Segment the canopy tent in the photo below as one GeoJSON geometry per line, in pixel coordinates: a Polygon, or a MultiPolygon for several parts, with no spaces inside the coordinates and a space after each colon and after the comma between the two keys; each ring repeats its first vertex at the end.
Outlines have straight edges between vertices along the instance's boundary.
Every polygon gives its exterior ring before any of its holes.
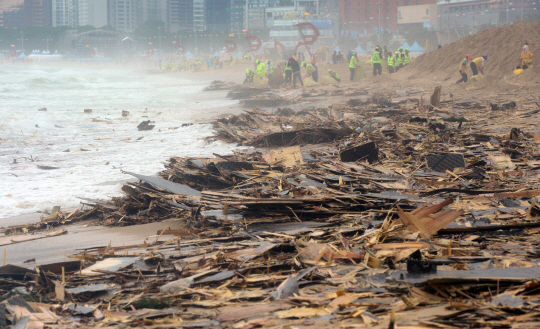
{"type": "Polygon", "coordinates": [[[221,57],[220,53],[216,51],[213,56],[214,57],[221,57]]]}
{"type": "Polygon", "coordinates": [[[410,50],[410,52],[424,52],[424,49],[415,41],[413,45],[409,48],[410,50]]]}
{"type": "Polygon", "coordinates": [[[193,53],[192,55],[191,51],[188,51],[185,55],[185,57],[193,57],[193,53]]]}
{"type": "Polygon", "coordinates": [[[405,42],[402,47],[403,47],[403,50],[407,49],[405,48],[410,48],[410,45],[406,42],[405,42]]]}
{"type": "Polygon", "coordinates": [[[367,53],[359,44],[356,49],[357,54],[367,54],[367,53]]]}
{"type": "Polygon", "coordinates": [[[25,52],[21,52],[20,56],[17,58],[22,58],[23,59],[27,57],[24,53],[25,52]]]}

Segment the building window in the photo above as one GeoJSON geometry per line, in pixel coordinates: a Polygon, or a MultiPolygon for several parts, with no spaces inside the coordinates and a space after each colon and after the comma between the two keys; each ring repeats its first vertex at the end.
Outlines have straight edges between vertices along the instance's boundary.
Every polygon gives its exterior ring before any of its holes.
{"type": "Polygon", "coordinates": [[[400,4],[402,3],[398,1],[396,4],[398,6],[402,5],[400,4]]]}
{"type": "Polygon", "coordinates": [[[426,16],[429,15],[429,9],[426,9],[426,16]]]}
{"type": "Polygon", "coordinates": [[[349,2],[348,5],[351,6],[352,6],[352,2],[349,2]]]}
{"type": "Polygon", "coordinates": [[[361,6],[363,4],[360,2],[359,1],[358,6],[361,6]]]}
{"type": "Polygon", "coordinates": [[[361,14],[362,12],[362,10],[358,10],[358,13],[361,14]]]}
{"type": "Polygon", "coordinates": [[[372,5],[372,2],[369,2],[366,4],[371,5],[372,5]]]}
{"type": "Polygon", "coordinates": [[[410,5],[410,1],[405,1],[405,6],[409,6],[410,5]]]}
{"type": "Polygon", "coordinates": [[[421,3],[422,2],[417,0],[416,3],[416,5],[420,5],[421,3]]]}
{"type": "Polygon", "coordinates": [[[371,10],[369,8],[366,12],[369,14],[370,12],[371,14],[371,10]]]}

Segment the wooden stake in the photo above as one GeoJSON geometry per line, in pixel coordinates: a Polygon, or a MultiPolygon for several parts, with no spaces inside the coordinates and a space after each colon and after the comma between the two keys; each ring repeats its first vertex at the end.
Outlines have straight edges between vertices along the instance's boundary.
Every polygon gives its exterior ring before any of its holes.
{"type": "Polygon", "coordinates": [[[4,249],[4,254],[3,263],[4,267],[6,263],[7,251],[8,250],[4,249]]]}
{"type": "Polygon", "coordinates": [[[65,284],[65,269],[66,268],[62,267],[62,284],[65,284]]]}

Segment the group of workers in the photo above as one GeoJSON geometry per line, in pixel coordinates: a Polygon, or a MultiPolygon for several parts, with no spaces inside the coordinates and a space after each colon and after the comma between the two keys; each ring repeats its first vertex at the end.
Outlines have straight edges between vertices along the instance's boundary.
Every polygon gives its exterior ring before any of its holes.
{"type": "Polygon", "coordinates": [[[474,77],[480,73],[484,74],[485,61],[486,62],[488,58],[487,54],[473,59],[471,55],[467,54],[465,58],[460,62],[459,67],[459,72],[461,75],[461,79],[457,81],[457,83],[466,82],[468,81],[468,77],[467,73],[469,67],[470,68],[474,77]]]}
{"type": "Polygon", "coordinates": [[[246,79],[244,80],[244,84],[247,83],[253,83],[253,80],[256,75],[261,78],[266,76],[269,80],[273,78],[272,77],[274,73],[274,68],[270,60],[269,60],[265,63],[257,59],[254,66],[254,70],[248,69],[246,71],[246,79]],[[267,69],[264,68],[267,67],[267,69]]]}
{"type": "MultiPolygon", "coordinates": [[[[186,71],[190,71],[197,72],[202,71],[205,63],[208,70],[213,69],[222,69],[224,61],[220,58],[216,56],[207,56],[204,58],[197,58],[187,59],[189,58],[180,59],[176,57],[171,57],[164,63],[160,60],[158,63],[160,70],[171,71],[179,71],[177,72],[186,71]]],[[[232,56],[230,61],[232,63],[232,56]]]]}
{"type": "Polygon", "coordinates": [[[405,50],[401,47],[394,54],[390,51],[387,52],[387,65],[389,73],[393,73],[397,72],[402,68],[407,65],[409,65],[411,61],[410,52],[409,48],[405,48],[405,50]]]}

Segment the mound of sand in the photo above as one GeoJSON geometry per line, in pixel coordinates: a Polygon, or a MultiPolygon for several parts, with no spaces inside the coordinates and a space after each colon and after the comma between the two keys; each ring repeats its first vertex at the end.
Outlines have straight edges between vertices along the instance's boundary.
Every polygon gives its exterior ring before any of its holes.
{"type": "MultiPolygon", "coordinates": [[[[435,76],[438,81],[450,76],[455,76],[457,82],[459,78],[458,67],[460,62],[469,54],[474,58],[487,54],[488,58],[484,72],[487,76],[501,78],[513,73],[514,68],[521,63],[519,59],[524,42],[528,42],[530,50],[535,56],[535,71],[540,64],[539,60],[540,54],[540,22],[532,23],[518,22],[508,26],[488,29],[463,38],[440,49],[426,53],[412,60],[411,64],[400,70],[396,75],[401,78],[409,79],[424,78],[428,75],[435,76]]],[[[540,82],[540,75],[531,76],[532,83],[540,82]]]]}
{"type": "Polygon", "coordinates": [[[336,80],[332,77],[328,76],[324,76],[320,78],[319,79],[319,83],[324,86],[329,85],[336,85],[338,84],[337,80],[336,80]]]}
{"type": "Polygon", "coordinates": [[[315,82],[312,77],[307,77],[303,82],[305,87],[310,87],[319,86],[319,83],[315,82]]]}
{"type": "Polygon", "coordinates": [[[254,86],[263,87],[267,87],[269,86],[269,82],[267,77],[261,77],[257,75],[255,75],[253,79],[253,84],[254,86]]]}

